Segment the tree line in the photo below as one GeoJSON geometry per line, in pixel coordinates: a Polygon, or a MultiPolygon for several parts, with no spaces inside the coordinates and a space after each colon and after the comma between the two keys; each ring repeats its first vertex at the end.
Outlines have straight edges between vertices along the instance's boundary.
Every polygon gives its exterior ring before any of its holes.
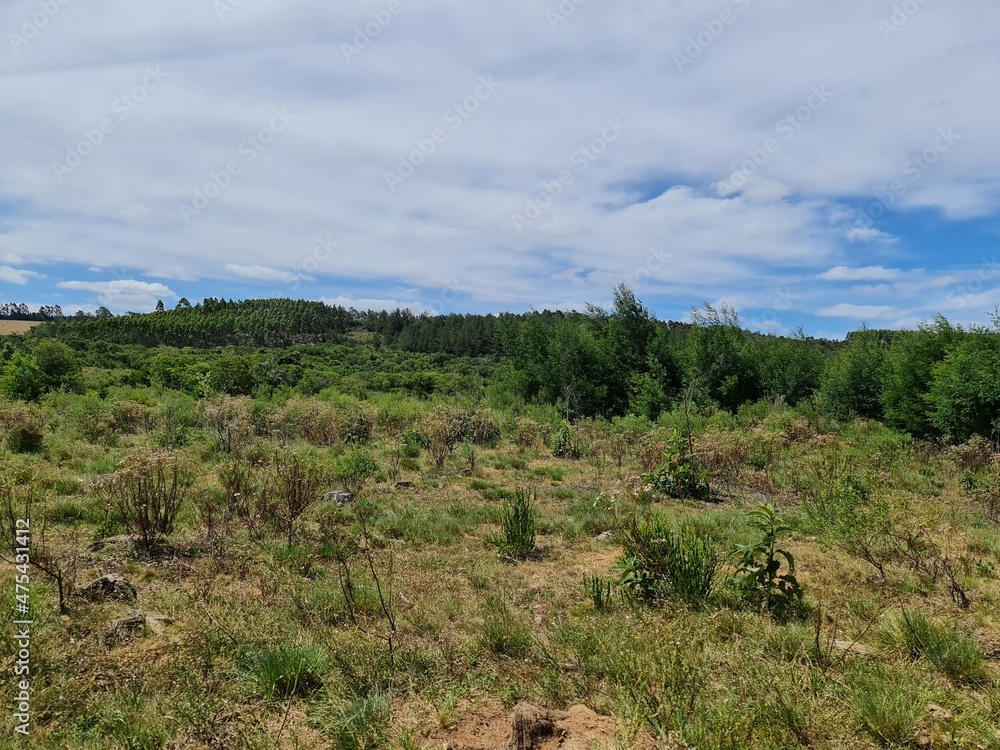
{"type": "Polygon", "coordinates": [[[56,318],[34,329],[23,342],[0,345],[4,393],[29,399],[49,389],[72,387],[78,382],[68,361],[75,359],[113,371],[130,372],[132,380],[192,392],[209,387],[229,394],[293,388],[309,394],[328,386],[364,387],[422,395],[463,382],[481,381],[485,397],[503,408],[532,403],[556,405],[568,418],[637,414],[652,419],[684,402],[737,412],[743,405],[766,399],[818,409],[839,420],[877,419],[921,437],[963,439],[1000,434],[1000,314],[992,327],[961,328],[940,316],[912,331],[857,330],[841,342],[810,338],[800,331],[790,336],[763,335],[745,330],[733,309],[707,307],[693,311],[691,323],[660,321],[622,284],[609,311],[591,306],[583,312],[531,312],[526,314],[417,316],[408,311],[363,311],[299,300],[231,300],[208,298],[193,306],[184,299],[171,311],[159,304],[157,313],[56,318]],[[195,348],[173,353],[151,347],[195,348]],[[61,347],[41,347],[44,340],[61,342],[61,347]]]}

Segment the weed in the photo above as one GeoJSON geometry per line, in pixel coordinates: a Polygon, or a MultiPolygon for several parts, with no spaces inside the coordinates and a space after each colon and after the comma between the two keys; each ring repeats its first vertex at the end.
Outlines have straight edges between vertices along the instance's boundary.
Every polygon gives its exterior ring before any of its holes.
{"type": "Polygon", "coordinates": [[[535,549],[536,527],[536,507],[534,494],[526,489],[516,489],[512,497],[503,501],[500,510],[501,536],[492,536],[489,541],[498,548],[501,557],[514,561],[527,559],[535,549]]]}
{"type": "Polygon", "coordinates": [[[300,646],[282,646],[277,648],[258,651],[245,657],[242,672],[244,677],[250,681],[256,691],[268,700],[293,696],[306,696],[320,689],[323,684],[322,676],[328,664],[324,653],[314,647],[300,646]]]}
{"type": "Polygon", "coordinates": [[[634,599],[654,606],[671,597],[676,597],[690,604],[697,605],[705,602],[710,597],[722,560],[711,539],[698,533],[686,525],[674,530],[662,516],[655,515],[646,521],[633,520],[625,529],[623,554],[619,562],[622,588],[634,599]]]}
{"type": "Polygon", "coordinates": [[[790,552],[777,546],[778,538],[790,531],[790,527],[770,505],[761,505],[747,513],[750,526],[763,534],[758,540],[750,544],[738,546],[734,554],[737,560],[733,582],[748,603],[770,613],[780,621],[784,621],[800,612],[803,593],[795,575],[795,560],[790,552]],[[781,572],[783,559],[786,566],[785,572],[781,572]]]}
{"type": "Polygon", "coordinates": [[[514,658],[523,658],[530,652],[533,643],[533,639],[529,630],[522,620],[516,616],[507,602],[502,597],[490,595],[483,599],[482,608],[484,620],[482,638],[483,645],[493,653],[514,658]]]}

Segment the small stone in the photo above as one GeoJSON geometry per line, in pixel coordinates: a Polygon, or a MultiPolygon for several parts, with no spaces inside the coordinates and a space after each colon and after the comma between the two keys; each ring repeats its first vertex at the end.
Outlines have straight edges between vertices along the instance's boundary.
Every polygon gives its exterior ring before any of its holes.
{"type": "Polygon", "coordinates": [[[145,614],[141,611],[135,610],[127,617],[120,619],[114,621],[109,630],[104,636],[104,642],[106,647],[110,648],[115,645],[129,641],[142,631],[146,623],[146,619],[145,614]]]}
{"type": "Polygon", "coordinates": [[[85,586],[80,592],[81,597],[91,601],[99,601],[116,600],[128,602],[134,602],[137,597],[136,589],[122,577],[112,574],[107,574],[101,576],[85,586]]]}
{"type": "Polygon", "coordinates": [[[953,718],[952,712],[936,704],[928,704],[927,709],[931,716],[936,720],[942,722],[950,722],[953,718]]]}
{"type": "Polygon", "coordinates": [[[340,505],[345,505],[351,503],[354,499],[353,493],[346,491],[335,491],[326,493],[323,497],[323,502],[334,502],[340,505]]]}

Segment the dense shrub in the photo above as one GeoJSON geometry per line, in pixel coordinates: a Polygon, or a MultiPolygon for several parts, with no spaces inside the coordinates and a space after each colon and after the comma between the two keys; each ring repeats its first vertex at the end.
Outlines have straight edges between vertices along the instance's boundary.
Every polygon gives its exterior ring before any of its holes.
{"type": "Polygon", "coordinates": [[[673,528],[663,516],[654,515],[646,521],[635,520],[624,529],[623,552],[619,562],[621,573],[621,584],[625,592],[637,600],[656,606],[673,596],[691,604],[701,604],[710,597],[723,560],[711,539],[688,526],[673,528]]]}

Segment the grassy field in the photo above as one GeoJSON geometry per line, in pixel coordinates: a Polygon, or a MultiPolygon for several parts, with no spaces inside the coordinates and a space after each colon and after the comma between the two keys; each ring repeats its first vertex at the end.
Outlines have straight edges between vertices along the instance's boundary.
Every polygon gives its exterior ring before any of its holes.
{"type": "Polygon", "coordinates": [[[22,321],[0,320],[0,336],[15,334],[21,334],[25,333],[33,327],[40,324],[36,321],[22,321]]]}
{"type": "MultiPolygon", "coordinates": [[[[188,414],[149,394],[86,407],[84,397],[54,396],[40,408],[6,403],[7,449],[0,457],[5,522],[30,515],[34,557],[47,572],[31,570],[31,731],[23,746],[42,748],[454,748],[506,747],[514,708],[527,701],[551,713],[557,735],[537,737],[537,747],[750,748],[1000,748],[1000,485],[995,447],[983,440],[951,447],[922,444],[871,421],[835,427],[779,405],[757,404],[734,417],[721,411],[695,414],[689,444],[683,412],[666,413],[656,425],[637,419],[565,424],[403,399],[376,404],[297,399],[282,404],[221,397],[190,405],[188,414]],[[105,573],[127,581],[102,593],[84,587],[105,573]],[[347,488],[356,498],[343,506],[322,495],[347,488]]],[[[2,651],[9,666],[16,659],[14,565],[4,564],[2,651]]],[[[16,734],[8,711],[3,743],[16,734]]]]}

